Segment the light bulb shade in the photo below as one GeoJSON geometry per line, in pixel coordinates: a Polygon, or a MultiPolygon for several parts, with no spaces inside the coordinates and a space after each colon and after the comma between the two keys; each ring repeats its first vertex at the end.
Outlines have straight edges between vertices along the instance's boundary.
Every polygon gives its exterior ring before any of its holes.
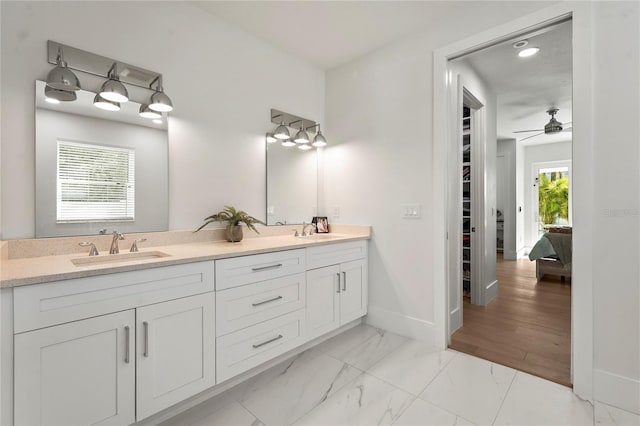
{"type": "Polygon", "coordinates": [[[141,104],[139,111],[139,115],[144,118],[153,119],[160,119],[162,116],[162,114],[158,112],[151,110],[148,105],[144,104],[141,104]]]}
{"type": "Polygon", "coordinates": [[[282,142],[282,146],[287,147],[291,147],[296,146],[296,143],[289,139],[287,139],[282,142]]]}
{"type": "Polygon", "coordinates": [[[325,138],[321,132],[322,131],[318,131],[318,132],[316,135],[312,144],[315,147],[323,147],[327,145],[326,139],[325,138]]]}
{"type": "Polygon", "coordinates": [[[69,69],[64,61],[59,61],[55,68],[54,68],[48,72],[46,85],[54,89],[70,91],[75,91],[80,90],[81,86],[78,77],[69,69]]]}
{"type": "Polygon", "coordinates": [[[308,144],[309,142],[309,138],[307,132],[302,129],[300,129],[296,134],[294,138],[294,141],[299,144],[308,144]]]}
{"type": "Polygon", "coordinates": [[[101,97],[100,94],[96,94],[94,98],[94,104],[97,108],[109,111],[119,111],[120,109],[120,105],[119,103],[107,100],[101,97]]]}
{"type": "Polygon", "coordinates": [[[161,90],[157,90],[151,97],[150,101],[149,106],[152,110],[160,112],[169,112],[173,110],[172,100],[161,90]]]}
{"type": "Polygon", "coordinates": [[[105,81],[101,87],[100,92],[100,96],[104,99],[114,102],[126,102],[129,100],[128,96],[128,92],[125,86],[119,81],[115,79],[111,78],[109,80],[105,81]]]}
{"type": "Polygon", "coordinates": [[[267,133],[266,136],[266,142],[269,143],[273,143],[277,142],[278,139],[272,134],[274,133],[267,133]]]}
{"type": "Polygon", "coordinates": [[[280,125],[278,125],[274,132],[274,137],[281,140],[286,140],[290,138],[290,134],[288,128],[284,125],[283,121],[280,125]]]}
{"type": "Polygon", "coordinates": [[[44,89],[45,96],[45,100],[50,103],[55,103],[73,101],[77,100],[77,95],[75,91],[71,91],[55,89],[49,86],[45,86],[45,91],[44,89]]]}
{"type": "Polygon", "coordinates": [[[304,150],[309,150],[313,148],[307,143],[308,144],[299,144],[298,147],[299,149],[304,150]]]}
{"type": "Polygon", "coordinates": [[[153,119],[152,122],[156,124],[163,124],[163,123],[162,119],[153,119]]]}

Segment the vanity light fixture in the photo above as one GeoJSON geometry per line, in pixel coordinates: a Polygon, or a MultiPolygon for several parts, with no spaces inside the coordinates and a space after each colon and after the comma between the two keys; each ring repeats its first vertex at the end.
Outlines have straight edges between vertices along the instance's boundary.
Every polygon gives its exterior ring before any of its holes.
{"type": "Polygon", "coordinates": [[[120,103],[112,101],[102,98],[100,94],[99,93],[95,95],[94,100],[94,104],[97,108],[102,109],[108,111],[119,111],[120,109],[120,103]]]}
{"type": "Polygon", "coordinates": [[[327,142],[325,138],[320,129],[320,123],[316,123],[315,125],[310,128],[317,127],[318,127],[318,131],[316,135],[312,144],[310,144],[314,147],[323,147],[327,145],[327,142]]]}
{"type": "Polygon", "coordinates": [[[49,103],[55,104],[59,104],[61,102],[74,101],[77,99],[77,95],[75,91],[71,91],[55,89],[49,86],[45,86],[45,101],[49,103]]]}
{"type": "Polygon", "coordinates": [[[173,110],[173,106],[171,100],[164,92],[162,84],[162,76],[158,76],[152,83],[157,83],[156,91],[152,95],[150,101],[149,106],[152,110],[160,112],[169,112],[173,110]]]}
{"type": "Polygon", "coordinates": [[[101,97],[107,100],[120,103],[126,102],[129,100],[127,88],[119,81],[119,77],[117,73],[117,63],[114,62],[108,73],[108,80],[103,83],[99,92],[101,97]]]}
{"type": "Polygon", "coordinates": [[[94,100],[94,106],[111,111],[118,111],[121,103],[130,101],[127,85],[136,86],[153,92],[148,102],[135,101],[143,104],[139,113],[145,113],[143,117],[160,119],[163,112],[173,111],[173,105],[171,99],[164,92],[162,81],[162,74],[66,45],[48,39],[47,44],[47,62],[56,66],[48,74],[46,83],[45,98],[48,102],[73,101],[78,99],[74,92],[81,89],[79,79],[72,70],[108,79],[102,83],[94,100]]]}
{"type": "Polygon", "coordinates": [[[309,150],[313,148],[307,143],[304,144],[300,144],[298,145],[298,149],[303,150],[309,150]]]}
{"type": "Polygon", "coordinates": [[[294,139],[295,142],[299,144],[308,144],[309,142],[309,137],[306,131],[302,127],[297,133],[294,139]]]}
{"type": "Polygon", "coordinates": [[[153,119],[152,122],[156,124],[161,124],[163,123],[162,119],[153,119]]]}
{"type": "Polygon", "coordinates": [[[540,50],[540,48],[536,47],[530,47],[532,48],[528,48],[518,51],[518,56],[522,58],[530,57],[536,55],[540,50]]]}
{"type": "Polygon", "coordinates": [[[81,86],[78,77],[69,69],[66,61],[64,60],[62,47],[58,47],[56,61],[56,67],[48,73],[46,82],[47,86],[57,90],[74,91],[80,90],[81,86]]]}
{"type": "Polygon", "coordinates": [[[273,133],[266,133],[266,139],[267,143],[274,143],[278,141],[278,140],[274,135],[273,133]]]}
{"type": "Polygon", "coordinates": [[[286,139],[285,141],[284,139],[281,145],[285,147],[293,147],[297,144],[290,139],[286,139]]]}
{"type": "Polygon", "coordinates": [[[149,105],[143,104],[141,104],[139,111],[139,115],[144,118],[155,119],[160,119],[162,116],[162,114],[158,112],[151,109],[150,109],[149,105]]]}

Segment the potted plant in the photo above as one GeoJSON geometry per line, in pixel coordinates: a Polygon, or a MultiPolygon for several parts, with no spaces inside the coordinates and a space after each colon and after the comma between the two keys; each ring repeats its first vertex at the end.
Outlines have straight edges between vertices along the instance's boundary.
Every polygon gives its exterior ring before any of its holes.
{"type": "Polygon", "coordinates": [[[265,225],[265,223],[249,215],[245,212],[241,210],[237,210],[232,206],[225,206],[223,210],[204,219],[205,223],[193,232],[197,232],[202,229],[207,225],[213,222],[227,222],[226,233],[226,239],[230,242],[240,242],[243,238],[243,232],[240,223],[244,223],[248,228],[259,234],[259,231],[255,228],[254,223],[257,223],[265,225]]]}

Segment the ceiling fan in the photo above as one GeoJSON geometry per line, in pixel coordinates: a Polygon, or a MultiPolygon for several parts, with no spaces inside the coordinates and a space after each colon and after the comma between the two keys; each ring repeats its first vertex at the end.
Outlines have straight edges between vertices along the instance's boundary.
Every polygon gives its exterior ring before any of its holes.
{"type": "MultiPolygon", "coordinates": [[[[551,117],[550,121],[544,126],[544,129],[526,130],[515,131],[512,133],[519,133],[540,132],[534,135],[528,136],[520,140],[521,141],[538,136],[544,134],[553,134],[561,132],[571,132],[573,127],[563,127],[563,123],[556,120],[555,116],[559,110],[558,108],[553,108],[553,107],[546,111],[551,117]]],[[[571,121],[564,124],[567,125],[571,124],[571,121]]]]}

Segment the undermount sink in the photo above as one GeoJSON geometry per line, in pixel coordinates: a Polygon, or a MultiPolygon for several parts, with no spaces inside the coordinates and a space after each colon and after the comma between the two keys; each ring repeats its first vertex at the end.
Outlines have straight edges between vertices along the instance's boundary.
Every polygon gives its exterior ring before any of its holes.
{"type": "Polygon", "coordinates": [[[315,234],[304,236],[298,236],[297,238],[305,239],[310,240],[328,240],[337,238],[341,237],[338,235],[327,233],[323,233],[319,234],[317,233],[315,234]]]}
{"type": "Polygon", "coordinates": [[[159,251],[146,251],[144,252],[133,252],[112,255],[86,256],[84,257],[71,259],[71,262],[76,266],[85,266],[103,264],[118,263],[151,259],[169,257],[169,254],[159,251]]]}

